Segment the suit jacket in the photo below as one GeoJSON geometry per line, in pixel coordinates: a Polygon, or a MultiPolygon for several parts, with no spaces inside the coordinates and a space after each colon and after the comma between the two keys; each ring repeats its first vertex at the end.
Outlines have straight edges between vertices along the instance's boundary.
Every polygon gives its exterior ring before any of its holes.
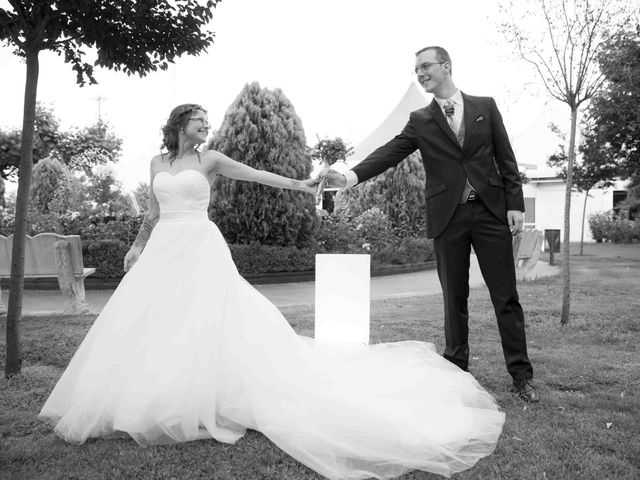
{"type": "Polygon", "coordinates": [[[375,151],[353,168],[359,183],[371,178],[396,165],[416,150],[420,150],[426,174],[426,189],[427,237],[432,238],[439,236],[447,226],[453,215],[462,193],[467,176],[482,201],[497,218],[507,223],[506,210],[524,210],[524,203],[521,178],[502,118],[493,98],[470,96],[463,93],[465,134],[464,145],[460,145],[435,99],[426,107],[411,113],[408,122],[400,134],[375,151]]]}

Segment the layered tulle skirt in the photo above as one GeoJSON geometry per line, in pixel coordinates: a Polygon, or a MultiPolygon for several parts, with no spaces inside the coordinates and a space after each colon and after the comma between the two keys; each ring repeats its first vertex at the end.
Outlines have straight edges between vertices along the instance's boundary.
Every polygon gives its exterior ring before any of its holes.
{"type": "Polygon", "coordinates": [[[238,274],[225,241],[216,226],[207,219],[204,211],[163,214],[138,262],[128,272],[89,331],[40,413],[40,418],[55,425],[55,433],[69,442],[82,443],[88,438],[128,435],[141,444],[161,444],[209,438],[231,443],[241,438],[247,428],[258,430],[291,456],[330,479],[390,478],[416,468],[447,475],[468,468],[494,450],[505,419],[492,397],[469,375],[443,359],[429,343],[413,341],[373,345],[342,352],[315,347],[312,340],[297,335],[277,309],[238,274]]]}

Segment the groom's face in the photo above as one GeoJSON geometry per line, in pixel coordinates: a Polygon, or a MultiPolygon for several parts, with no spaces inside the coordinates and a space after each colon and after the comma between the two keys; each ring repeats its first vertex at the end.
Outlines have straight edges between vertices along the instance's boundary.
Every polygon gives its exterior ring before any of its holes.
{"type": "Polygon", "coordinates": [[[435,50],[427,50],[420,53],[416,58],[415,71],[419,82],[427,92],[432,93],[440,86],[447,81],[448,75],[448,64],[440,61],[435,50]]]}

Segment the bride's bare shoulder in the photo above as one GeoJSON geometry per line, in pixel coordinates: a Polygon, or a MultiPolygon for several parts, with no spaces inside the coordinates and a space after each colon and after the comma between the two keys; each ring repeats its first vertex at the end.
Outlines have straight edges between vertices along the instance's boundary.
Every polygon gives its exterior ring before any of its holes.
{"type": "Polygon", "coordinates": [[[208,150],[203,152],[202,156],[203,162],[207,171],[210,172],[215,171],[218,164],[223,155],[219,152],[215,150],[208,150]]]}
{"type": "Polygon", "coordinates": [[[150,162],[150,167],[151,171],[158,171],[163,163],[167,161],[168,155],[166,154],[160,154],[153,156],[150,162]]]}

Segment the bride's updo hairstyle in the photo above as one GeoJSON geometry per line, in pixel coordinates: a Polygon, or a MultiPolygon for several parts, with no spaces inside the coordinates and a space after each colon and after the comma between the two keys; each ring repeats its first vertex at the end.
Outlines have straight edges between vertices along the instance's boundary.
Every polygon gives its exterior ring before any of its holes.
{"type": "Polygon", "coordinates": [[[174,160],[179,149],[179,131],[184,128],[193,112],[198,111],[207,112],[203,107],[197,104],[183,104],[176,107],[172,110],[166,124],[162,127],[163,141],[162,139],[161,150],[166,149],[169,154],[169,159],[174,160]]]}

